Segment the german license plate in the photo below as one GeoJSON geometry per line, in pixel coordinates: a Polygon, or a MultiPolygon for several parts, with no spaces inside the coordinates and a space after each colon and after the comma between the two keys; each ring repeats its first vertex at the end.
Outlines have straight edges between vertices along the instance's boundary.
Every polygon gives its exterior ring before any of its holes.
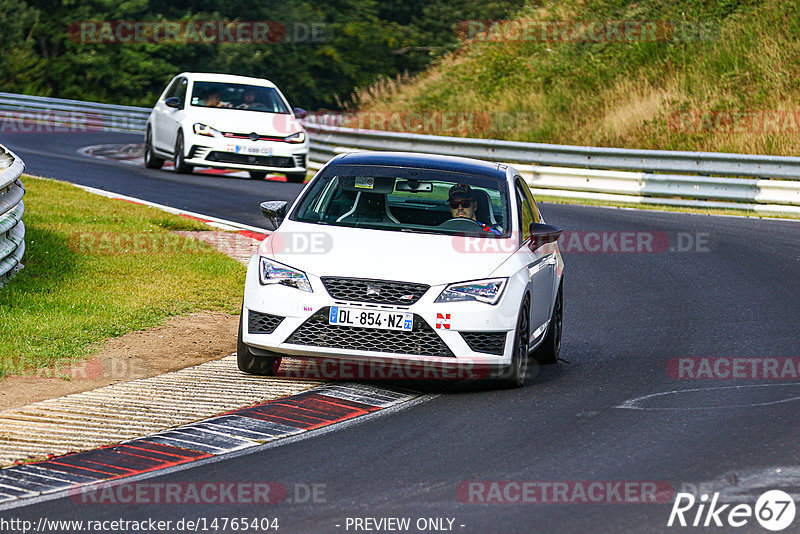
{"type": "Polygon", "coordinates": [[[334,325],[408,331],[412,331],[413,327],[413,314],[409,312],[399,312],[372,310],[368,310],[357,308],[349,308],[334,306],[330,308],[329,319],[329,324],[334,325]]]}
{"type": "Polygon", "coordinates": [[[270,147],[263,147],[244,145],[235,145],[234,149],[235,153],[240,154],[247,154],[258,155],[271,156],[273,153],[273,149],[270,147]]]}

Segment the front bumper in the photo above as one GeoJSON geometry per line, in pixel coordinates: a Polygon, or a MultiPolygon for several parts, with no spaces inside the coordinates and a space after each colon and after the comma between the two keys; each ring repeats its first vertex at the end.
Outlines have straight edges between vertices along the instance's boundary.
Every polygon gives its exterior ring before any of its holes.
{"type": "Polygon", "coordinates": [[[217,137],[201,136],[193,134],[188,134],[185,142],[188,149],[185,160],[187,164],[208,167],[290,173],[307,172],[308,141],[303,143],[295,144],[279,141],[236,139],[217,137]],[[260,153],[250,153],[249,150],[255,150],[260,153]]]}
{"type": "Polygon", "coordinates": [[[510,363],[518,311],[524,289],[509,283],[500,302],[493,306],[477,302],[434,303],[445,285],[431,286],[413,305],[401,306],[337,300],[331,297],[320,278],[308,274],[313,293],[279,285],[263,286],[258,281],[258,256],[253,256],[248,267],[243,308],[243,340],[256,355],[261,350],[297,357],[318,358],[355,361],[416,363],[421,364],[468,365],[478,368],[496,368],[510,363]],[[413,330],[409,332],[331,325],[326,321],[330,306],[410,312],[414,314],[413,330]]]}

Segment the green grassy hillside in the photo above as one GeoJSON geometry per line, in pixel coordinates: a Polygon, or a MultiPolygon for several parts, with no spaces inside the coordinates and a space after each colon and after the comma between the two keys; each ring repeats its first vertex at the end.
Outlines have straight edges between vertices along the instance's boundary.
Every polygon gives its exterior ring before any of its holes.
{"type": "Polygon", "coordinates": [[[485,33],[466,32],[462,46],[416,77],[383,82],[356,92],[353,106],[366,115],[361,125],[380,123],[374,117],[386,112],[415,113],[429,121],[386,120],[383,127],[398,130],[539,142],[662,149],[695,150],[800,155],[800,4],[794,0],[639,0],[566,0],[525,7],[511,26],[484,24],[485,33]],[[450,113],[465,116],[466,132],[435,118],[450,113]],[[626,34],[624,21],[634,21],[626,34]]]}

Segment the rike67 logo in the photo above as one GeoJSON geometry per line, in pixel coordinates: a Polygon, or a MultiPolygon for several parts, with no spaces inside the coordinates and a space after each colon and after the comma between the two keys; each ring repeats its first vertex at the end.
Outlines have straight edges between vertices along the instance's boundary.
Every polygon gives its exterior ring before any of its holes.
{"type": "Polygon", "coordinates": [[[780,490],[770,490],[761,495],[756,502],[754,507],[748,504],[718,504],[719,493],[714,493],[710,500],[708,494],[702,494],[698,500],[692,493],[677,493],[668,521],[666,526],[719,527],[725,526],[737,528],[747,525],[754,517],[760,526],[770,531],[781,531],[789,527],[794,520],[796,511],[793,498],[785,492],[780,490]]]}

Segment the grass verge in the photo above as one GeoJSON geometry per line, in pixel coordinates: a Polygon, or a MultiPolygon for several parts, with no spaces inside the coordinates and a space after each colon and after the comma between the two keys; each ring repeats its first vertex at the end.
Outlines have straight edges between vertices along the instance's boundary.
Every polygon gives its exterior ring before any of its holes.
{"type": "Polygon", "coordinates": [[[203,310],[239,313],[245,268],[234,260],[193,239],[178,237],[172,230],[209,230],[204,224],[128,202],[103,198],[64,183],[24,176],[26,241],[25,268],[9,283],[0,289],[0,378],[14,374],[33,374],[84,358],[97,349],[102,340],[160,324],[169,316],[203,310]]]}

